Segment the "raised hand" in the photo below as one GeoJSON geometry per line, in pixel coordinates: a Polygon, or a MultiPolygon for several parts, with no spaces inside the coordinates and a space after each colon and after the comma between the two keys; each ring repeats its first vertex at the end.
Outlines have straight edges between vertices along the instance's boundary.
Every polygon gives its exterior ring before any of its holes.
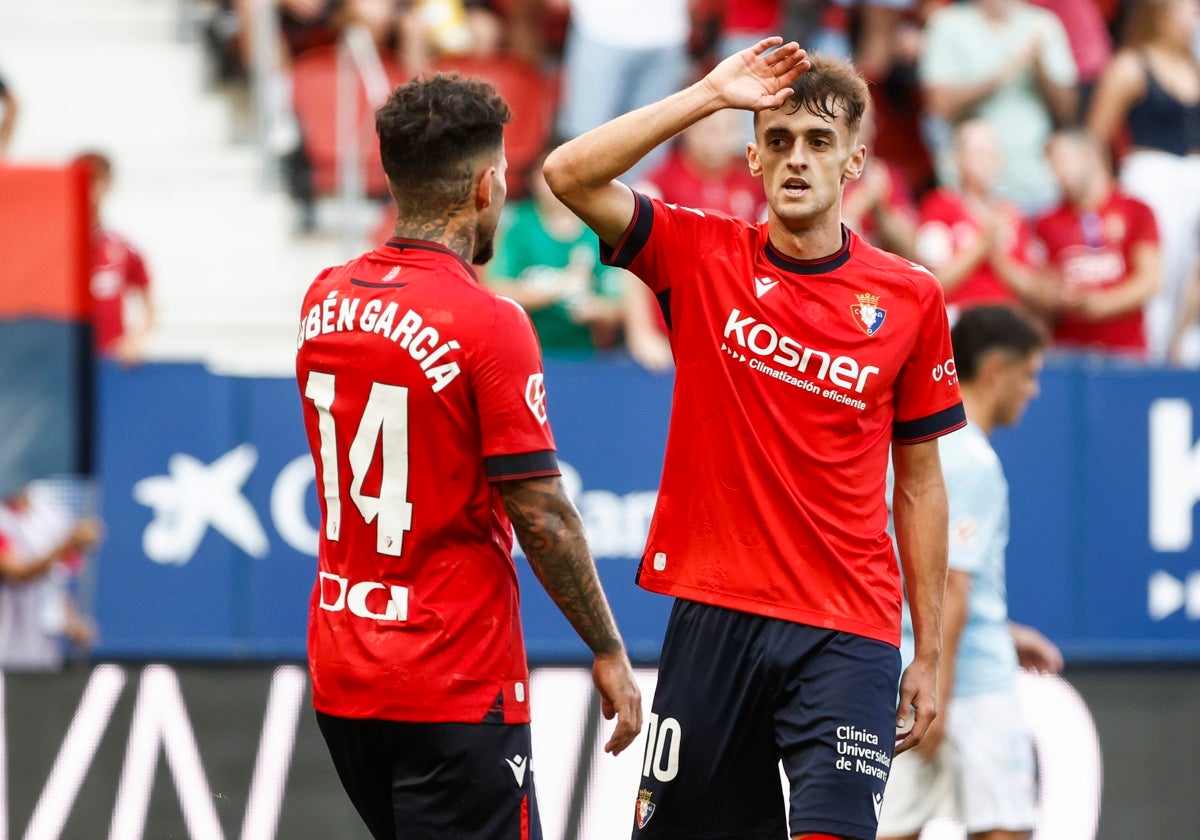
{"type": "Polygon", "coordinates": [[[723,60],[705,77],[704,82],[727,107],[756,111],[778,107],[793,93],[793,84],[811,66],[805,53],[795,41],[784,44],[782,37],[772,36],[723,60]]]}

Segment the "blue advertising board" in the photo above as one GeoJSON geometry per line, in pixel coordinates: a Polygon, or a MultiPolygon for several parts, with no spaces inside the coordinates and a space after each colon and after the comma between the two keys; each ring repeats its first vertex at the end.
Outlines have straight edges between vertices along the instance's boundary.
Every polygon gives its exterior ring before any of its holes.
{"type": "MultiPolygon", "coordinates": [[[[303,656],[307,604],[315,570],[318,511],[296,387],[290,378],[241,378],[216,375],[199,366],[165,364],[129,369],[104,365],[99,380],[98,464],[108,536],[97,559],[96,615],[101,631],[98,655],[109,657],[263,658],[303,656]]],[[[1013,618],[1042,628],[1073,660],[1200,660],[1200,553],[1196,502],[1200,497],[1200,373],[1103,366],[1087,361],[1055,360],[1043,375],[1041,395],[1018,428],[997,431],[994,439],[1010,482],[1013,531],[1009,552],[1009,594],[1013,618]]],[[[670,402],[671,378],[651,375],[627,360],[547,363],[546,375],[551,417],[566,480],[585,522],[603,582],[634,659],[656,659],[670,600],[639,590],[633,582],[659,479],[670,402]]],[[[581,660],[587,652],[520,559],[523,620],[531,659],[544,662],[581,660]]]]}

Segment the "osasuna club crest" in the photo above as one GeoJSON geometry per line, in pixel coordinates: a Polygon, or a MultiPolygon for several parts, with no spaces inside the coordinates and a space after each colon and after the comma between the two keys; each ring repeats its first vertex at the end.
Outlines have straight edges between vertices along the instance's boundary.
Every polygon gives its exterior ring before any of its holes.
{"type": "Polygon", "coordinates": [[[888,311],[878,307],[879,297],[868,293],[856,295],[858,303],[850,307],[855,320],[868,336],[873,336],[881,327],[888,311]]]}
{"type": "Polygon", "coordinates": [[[639,829],[644,828],[651,818],[655,810],[655,804],[650,801],[651,795],[651,790],[643,789],[639,791],[635,815],[636,822],[639,829]]]}

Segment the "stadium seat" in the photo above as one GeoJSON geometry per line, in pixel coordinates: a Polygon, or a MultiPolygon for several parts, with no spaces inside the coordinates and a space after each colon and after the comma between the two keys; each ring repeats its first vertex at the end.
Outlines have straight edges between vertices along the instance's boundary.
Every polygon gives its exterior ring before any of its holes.
{"type": "MultiPolygon", "coordinates": [[[[317,195],[331,195],[337,188],[337,47],[330,46],[311,49],[295,57],[292,62],[293,103],[303,140],[305,154],[312,168],[313,186],[317,195]]],[[[367,103],[361,83],[358,87],[358,113],[360,117],[360,155],[368,195],[379,198],[388,195],[386,183],[379,160],[378,147],[372,116],[374,108],[367,103]]],[[[390,88],[405,81],[405,75],[392,56],[384,53],[380,57],[388,76],[390,88]]]]}

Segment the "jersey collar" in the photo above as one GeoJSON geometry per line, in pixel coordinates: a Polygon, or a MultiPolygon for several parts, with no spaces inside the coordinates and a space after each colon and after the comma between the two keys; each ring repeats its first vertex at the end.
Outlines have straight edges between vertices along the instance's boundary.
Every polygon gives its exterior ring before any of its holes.
{"type": "Polygon", "coordinates": [[[393,237],[386,242],[384,247],[400,251],[409,250],[421,250],[444,254],[450,256],[467,269],[471,275],[475,277],[475,270],[463,257],[440,243],[424,240],[393,237]]]}
{"type": "Polygon", "coordinates": [[[797,259],[785,255],[777,249],[768,238],[766,246],[766,254],[769,261],[779,269],[796,274],[809,275],[829,273],[844,265],[850,259],[851,234],[843,224],[842,229],[842,245],[837,251],[830,255],[816,259],[808,260],[797,259]]]}

